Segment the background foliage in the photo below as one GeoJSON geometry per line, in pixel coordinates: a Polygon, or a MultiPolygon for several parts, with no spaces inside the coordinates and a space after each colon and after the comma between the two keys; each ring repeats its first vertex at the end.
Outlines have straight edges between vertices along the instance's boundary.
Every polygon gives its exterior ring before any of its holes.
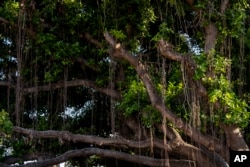
{"type": "MultiPolygon", "coordinates": [[[[198,116],[202,121],[196,128],[201,129],[203,133],[214,136],[219,136],[221,124],[237,125],[245,131],[245,140],[249,143],[249,125],[250,81],[248,75],[250,71],[249,38],[250,34],[249,23],[249,2],[245,0],[230,3],[223,14],[220,8],[220,1],[196,1],[191,5],[184,1],[164,0],[129,0],[125,1],[111,0],[45,0],[41,1],[25,0],[16,1],[12,0],[5,0],[0,2],[0,108],[0,137],[1,157],[5,156],[6,149],[11,149],[11,154],[20,156],[30,151],[48,152],[57,155],[71,149],[86,148],[88,144],[66,143],[63,148],[61,142],[50,139],[35,141],[29,141],[17,134],[13,134],[9,140],[13,125],[40,130],[65,130],[75,133],[107,137],[115,131],[124,137],[132,136],[131,131],[124,120],[132,119],[144,128],[151,137],[162,137],[163,134],[156,130],[163,121],[159,112],[152,106],[145,87],[133,68],[123,60],[110,57],[109,52],[110,48],[103,38],[103,33],[107,31],[132,55],[145,65],[145,69],[150,75],[152,81],[166,106],[184,120],[192,124],[193,119],[192,94],[195,90],[188,82],[183,64],[161,57],[157,48],[157,42],[162,39],[166,40],[170,43],[173,50],[193,59],[196,65],[193,77],[189,78],[192,82],[199,81],[204,85],[208,92],[208,99],[199,99],[200,111],[198,116]],[[205,38],[206,34],[205,28],[212,21],[219,28],[215,48],[209,54],[204,52],[205,38]],[[118,92],[122,96],[122,100],[107,95],[96,88],[109,88],[118,92]],[[78,80],[84,80],[87,85],[69,86],[69,81],[74,82],[78,80]],[[21,86],[19,100],[16,85],[21,86]],[[116,112],[115,118],[111,115],[116,112]]],[[[89,164],[105,163],[115,165],[112,161],[91,155],[90,159],[74,158],[71,163],[80,166],[89,164]]],[[[138,153],[138,150],[128,149],[128,153],[138,153]]],[[[151,151],[147,150],[144,155],[149,155],[151,151]]],[[[122,166],[120,160],[115,162],[122,166]]],[[[161,155],[156,153],[156,157],[161,155]]]]}

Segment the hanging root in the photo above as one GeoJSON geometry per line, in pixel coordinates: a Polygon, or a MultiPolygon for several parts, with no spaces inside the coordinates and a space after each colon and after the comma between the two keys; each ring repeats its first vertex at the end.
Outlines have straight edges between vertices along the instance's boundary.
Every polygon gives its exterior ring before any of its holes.
{"type": "Polygon", "coordinates": [[[200,118],[200,99],[198,94],[197,89],[193,80],[192,76],[189,75],[187,67],[186,68],[187,64],[186,62],[188,58],[184,58],[181,64],[182,76],[183,77],[184,89],[185,99],[191,112],[190,115],[190,122],[193,127],[200,127],[201,123],[200,118]]]}

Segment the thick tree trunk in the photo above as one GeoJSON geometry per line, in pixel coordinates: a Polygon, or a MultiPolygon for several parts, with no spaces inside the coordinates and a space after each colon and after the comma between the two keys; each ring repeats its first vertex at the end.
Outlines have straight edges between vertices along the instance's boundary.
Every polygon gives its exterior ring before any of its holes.
{"type": "MultiPolygon", "coordinates": [[[[223,128],[226,135],[227,144],[229,148],[236,151],[237,150],[249,150],[249,149],[240,131],[239,127],[237,127],[234,125],[223,125],[224,128],[223,128]]],[[[205,49],[204,47],[205,52],[209,57],[209,52],[211,52],[215,47],[218,31],[216,26],[214,23],[210,23],[207,27],[205,27],[206,36],[205,43],[205,49]]],[[[227,5],[227,2],[229,2],[225,0],[222,4],[221,8],[226,8],[223,6],[227,5]]],[[[226,9],[222,9],[223,11],[226,9]]],[[[228,152],[227,155],[229,154],[228,152]]],[[[211,72],[213,72],[212,70],[211,72]]]]}
{"type": "Polygon", "coordinates": [[[223,128],[225,132],[227,141],[227,144],[230,149],[236,151],[249,151],[249,148],[244,139],[239,127],[238,127],[234,125],[224,125],[223,128]]]}

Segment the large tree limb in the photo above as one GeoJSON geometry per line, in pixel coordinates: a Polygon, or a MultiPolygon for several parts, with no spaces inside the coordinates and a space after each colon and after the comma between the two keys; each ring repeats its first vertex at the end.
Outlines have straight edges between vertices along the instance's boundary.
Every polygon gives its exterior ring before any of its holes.
{"type": "Polygon", "coordinates": [[[240,128],[234,125],[223,125],[223,129],[224,129],[227,140],[228,148],[229,146],[232,150],[239,151],[249,151],[249,147],[248,146],[244,140],[243,136],[241,132],[240,128]]]}
{"type": "Polygon", "coordinates": [[[47,153],[43,152],[44,153],[34,152],[29,152],[27,153],[26,153],[20,156],[14,156],[12,155],[3,157],[1,161],[2,163],[10,165],[13,164],[26,161],[39,160],[37,161],[42,160],[53,158],[55,157],[55,155],[51,153],[47,153]]]}
{"type": "MultiPolygon", "coordinates": [[[[161,55],[167,58],[181,63],[185,62],[185,66],[188,70],[188,75],[189,78],[193,78],[193,75],[197,65],[196,65],[192,59],[185,59],[185,57],[178,53],[173,51],[172,49],[168,47],[170,45],[165,41],[161,40],[158,45],[160,49],[161,55]]],[[[225,132],[227,138],[227,142],[229,147],[234,150],[249,150],[249,149],[245,141],[244,141],[239,128],[234,126],[224,125],[223,124],[223,128],[225,132]]],[[[206,32],[205,49],[205,53],[209,54],[212,49],[214,49],[216,41],[218,31],[216,25],[213,23],[211,23],[205,28],[206,32]]],[[[202,84],[200,81],[194,81],[194,84],[199,91],[200,95],[201,95],[206,98],[207,98],[208,93],[206,89],[202,84]]],[[[223,157],[227,158],[229,157],[227,149],[223,149],[220,151],[215,148],[216,152],[222,153],[223,157]]],[[[228,3],[227,0],[226,0],[224,1],[223,2],[222,7],[228,3]]]]}
{"type": "MultiPolygon", "coordinates": [[[[13,132],[29,136],[30,139],[57,139],[62,142],[66,141],[71,142],[77,143],[78,142],[84,143],[88,143],[92,145],[101,146],[114,146],[126,148],[130,147],[131,148],[138,148],[142,149],[144,148],[148,148],[152,145],[149,139],[148,140],[140,141],[134,141],[126,140],[120,137],[110,138],[105,138],[96,136],[88,135],[77,134],[73,134],[67,131],[57,131],[53,130],[43,131],[38,131],[30,129],[26,129],[21,127],[14,126],[13,128],[13,132]]],[[[154,139],[153,143],[156,148],[164,149],[164,148],[162,141],[157,139],[154,139]]],[[[165,149],[170,151],[170,146],[169,146],[165,148],[165,149]]]]}
{"type": "Polygon", "coordinates": [[[216,153],[205,149],[205,150],[198,148],[194,146],[183,141],[182,137],[181,136],[175,129],[171,127],[167,127],[167,135],[170,140],[170,142],[168,143],[171,147],[172,152],[170,153],[180,154],[181,152],[181,155],[196,162],[197,166],[204,166],[204,164],[206,164],[205,166],[209,166],[207,167],[214,166],[212,167],[219,166],[228,167],[226,162],[220,155],[216,153]],[[210,159],[209,161],[207,160],[210,159]]]}
{"type": "Polygon", "coordinates": [[[115,41],[111,36],[110,34],[106,33],[105,32],[104,36],[107,42],[109,43],[112,48],[112,50],[110,50],[110,55],[116,57],[124,59],[128,61],[136,70],[138,75],[144,83],[152,104],[161,114],[163,118],[163,120],[166,119],[170,121],[176,128],[180,129],[195,142],[200,144],[204,146],[209,150],[213,150],[217,152],[222,152],[220,151],[225,150],[225,147],[219,139],[209,136],[202,135],[199,130],[196,129],[192,127],[175,114],[169,109],[168,109],[162,101],[147,72],[144,66],[141,62],[138,61],[137,57],[133,56],[121,46],[121,44],[115,42],[115,41]]]}
{"type": "MultiPolygon", "coordinates": [[[[161,55],[166,58],[182,63],[184,65],[188,72],[187,73],[188,77],[192,79],[197,65],[195,63],[191,58],[189,59],[185,59],[185,56],[183,56],[180,54],[176,52],[175,52],[168,47],[166,46],[169,46],[165,44],[168,42],[162,40],[160,42],[159,40],[158,46],[160,50],[161,55]]],[[[213,145],[211,145],[207,148],[210,149],[215,150],[216,152],[221,154],[225,159],[229,160],[229,156],[227,147],[223,142],[212,138],[208,140],[214,140],[214,142],[218,142],[218,144],[221,144],[221,148],[213,145]],[[213,148],[208,148],[211,147],[213,148]]],[[[206,89],[201,82],[197,80],[193,80],[195,86],[201,96],[207,99],[208,99],[208,93],[206,89]]],[[[214,40],[217,38],[213,35],[217,35],[213,33],[212,34],[212,39],[211,38],[207,39],[207,42],[216,42],[211,40],[214,40]]],[[[214,46],[208,43],[209,47],[207,47],[211,50],[214,46]]],[[[216,27],[210,26],[214,29],[216,27]]],[[[206,51],[209,52],[209,50],[206,51]]]]}
{"type": "MultiPolygon", "coordinates": [[[[46,131],[39,131],[17,127],[13,127],[13,131],[20,134],[29,136],[30,140],[37,139],[57,139],[63,143],[64,141],[73,142],[77,142],[88,143],[97,147],[100,146],[115,146],[119,148],[131,148],[140,149],[151,148],[152,144],[150,139],[142,141],[134,141],[126,140],[120,137],[114,138],[105,138],[96,136],[76,134],[73,134],[67,131],[56,131],[52,130],[46,131]]],[[[215,166],[225,163],[219,156],[210,157],[210,161],[208,161],[207,156],[213,153],[206,152],[200,149],[188,144],[183,141],[179,135],[175,133],[177,138],[174,138],[167,143],[167,147],[164,145],[162,140],[157,139],[153,138],[153,147],[155,148],[164,149],[168,152],[173,154],[178,155],[184,158],[190,159],[200,165],[205,164],[215,166]],[[215,161],[211,160],[214,158],[218,159],[215,161]]],[[[117,158],[115,155],[113,158],[117,158]]]]}
{"type": "MultiPolygon", "coordinates": [[[[164,165],[166,161],[165,159],[157,159],[149,157],[138,155],[134,155],[121,152],[112,150],[101,149],[97,148],[84,148],[84,149],[68,151],[58,157],[38,162],[29,163],[24,165],[20,165],[20,167],[45,167],[64,162],[71,159],[71,158],[78,157],[85,157],[93,155],[97,155],[102,157],[111,158],[115,157],[116,159],[123,160],[143,165],[152,166],[161,166],[168,167],[164,165]]],[[[192,161],[186,160],[169,160],[170,166],[181,167],[194,167],[195,165],[196,164],[192,161]]],[[[0,164],[1,166],[6,167],[10,167],[10,165],[0,164]]]]}

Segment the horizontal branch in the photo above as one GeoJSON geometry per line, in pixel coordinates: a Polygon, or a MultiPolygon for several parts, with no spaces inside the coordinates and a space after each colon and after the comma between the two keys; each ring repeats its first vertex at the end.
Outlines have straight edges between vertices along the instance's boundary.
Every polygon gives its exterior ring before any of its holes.
{"type": "MultiPolygon", "coordinates": [[[[67,81],[65,84],[64,82],[49,84],[51,85],[46,85],[34,87],[25,88],[22,90],[26,93],[32,93],[42,91],[49,91],[55,89],[57,89],[65,87],[69,87],[84,86],[90,88],[92,88],[100,92],[110,96],[116,99],[121,99],[121,94],[113,89],[109,88],[105,88],[97,86],[93,81],[85,80],[73,80],[71,81],[67,81]]],[[[11,88],[15,88],[14,85],[10,85],[10,83],[6,81],[1,81],[0,84],[0,86],[10,86],[11,88]]]]}
{"type": "Polygon", "coordinates": [[[13,87],[14,89],[14,85],[12,84],[10,83],[12,82],[4,81],[0,81],[0,86],[4,86],[13,87]]]}
{"type": "MultiPolygon", "coordinates": [[[[184,142],[178,138],[176,138],[170,141],[164,146],[163,141],[155,138],[151,142],[151,139],[140,141],[134,141],[123,139],[122,137],[110,138],[106,138],[97,136],[77,134],[73,134],[67,131],[57,131],[53,130],[43,131],[38,131],[15,126],[13,128],[13,132],[28,136],[31,140],[36,139],[58,139],[62,143],[66,141],[77,143],[75,142],[86,143],[97,147],[100,146],[114,146],[120,148],[125,148],[144,149],[153,147],[165,150],[169,153],[173,153],[179,157],[187,158],[193,160],[191,161],[200,164],[206,163],[217,167],[217,164],[221,164],[225,163],[223,159],[213,153],[214,157],[207,158],[207,155],[211,154],[191,145],[184,142]],[[194,155],[190,157],[191,151],[194,155]],[[215,161],[212,159],[216,159],[215,161]]],[[[224,166],[226,165],[221,165],[224,166]]]]}
{"type": "Polygon", "coordinates": [[[2,23],[9,24],[9,21],[2,17],[0,17],[0,22],[2,23]]]}
{"type": "MultiPolygon", "coordinates": [[[[152,146],[150,139],[138,142],[139,141],[134,141],[126,140],[120,137],[114,138],[107,138],[90,135],[74,134],[67,131],[57,131],[53,130],[43,131],[39,131],[30,129],[26,129],[21,127],[14,126],[13,128],[13,132],[29,136],[30,139],[57,139],[62,142],[65,141],[77,143],[77,142],[88,143],[92,145],[101,146],[114,146],[126,148],[130,147],[131,148],[138,148],[142,149],[144,148],[148,148],[152,146]]],[[[155,139],[153,141],[153,146],[157,148],[164,149],[163,141],[155,139]]],[[[166,150],[170,150],[170,146],[167,147],[166,150]]]]}
{"type": "MultiPolygon", "coordinates": [[[[24,165],[20,165],[20,167],[45,167],[65,162],[75,157],[85,157],[89,156],[94,155],[100,156],[106,158],[113,158],[139,164],[143,165],[152,166],[159,166],[169,167],[165,165],[168,161],[170,166],[179,167],[194,167],[195,165],[196,164],[192,161],[186,160],[175,160],[157,159],[149,157],[138,155],[134,155],[125,153],[118,151],[104,149],[94,148],[84,148],[84,149],[68,151],[61,155],[55,158],[49,159],[47,160],[30,163],[24,165]]],[[[12,167],[9,165],[0,164],[1,166],[6,167],[12,167]]]]}
{"type": "Polygon", "coordinates": [[[20,162],[30,161],[37,160],[43,160],[51,158],[53,158],[56,156],[52,153],[48,153],[42,152],[43,153],[35,152],[27,152],[29,153],[25,153],[21,155],[15,156],[12,155],[3,157],[1,160],[2,163],[10,165],[13,164],[20,162]]]}

